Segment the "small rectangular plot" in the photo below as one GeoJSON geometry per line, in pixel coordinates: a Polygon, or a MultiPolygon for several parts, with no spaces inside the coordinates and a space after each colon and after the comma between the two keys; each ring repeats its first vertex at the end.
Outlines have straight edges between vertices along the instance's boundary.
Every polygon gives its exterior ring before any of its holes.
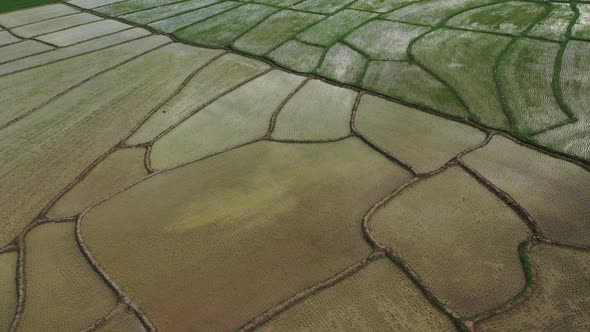
{"type": "Polygon", "coordinates": [[[480,7],[459,14],[446,21],[444,25],[457,28],[483,32],[501,33],[505,34],[518,35],[526,31],[529,27],[534,26],[537,22],[545,17],[547,12],[547,7],[541,3],[535,2],[523,2],[511,1],[509,2],[493,4],[488,6],[480,7]]]}
{"type": "Polygon", "coordinates": [[[11,34],[10,32],[6,31],[0,31],[0,46],[11,44],[17,42],[21,40],[21,39],[11,34]]]}
{"type": "Polygon", "coordinates": [[[344,83],[354,83],[362,77],[367,60],[363,55],[343,44],[337,43],[328,49],[324,57],[320,66],[316,71],[319,75],[344,83]]]}
{"type": "Polygon", "coordinates": [[[312,72],[318,65],[322,59],[322,57],[325,52],[324,48],[307,44],[296,40],[289,40],[266,55],[270,58],[270,59],[284,67],[299,72],[312,72]]]}
{"type": "Polygon", "coordinates": [[[85,42],[63,48],[59,48],[52,51],[27,57],[22,59],[16,60],[6,64],[0,65],[0,75],[4,75],[10,73],[42,65],[80,55],[92,52],[139,38],[151,34],[147,30],[140,28],[136,28],[127,30],[107,36],[102,37],[85,42]]]}
{"type": "Polygon", "coordinates": [[[302,1],[300,0],[257,0],[254,2],[261,4],[273,6],[282,7],[287,7],[298,3],[302,1]]]}
{"type": "Polygon", "coordinates": [[[54,49],[50,46],[36,41],[30,40],[25,40],[25,41],[5,46],[0,48],[0,63],[2,63],[21,58],[38,53],[54,49]]]}
{"type": "Polygon", "coordinates": [[[191,41],[211,45],[224,46],[232,42],[237,38],[263,21],[278,10],[278,8],[261,5],[248,3],[231,10],[189,26],[174,33],[177,37],[191,41]]]}
{"type": "Polygon", "coordinates": [[[383,16],[384,19],[409,23],[428,25],[435,25],[445,21],[445,19],[477,7],[498,2],[494,0],[422,0],[391,12],[383,16]]]}
{"type": "Polygon", "coordinates": [[[306,11],[323,14],[330,14],[335,12],[346,6],[352,2],[355,2],[352,0],[307,0],[291,7],[292,9],[306,11]]]}
{"type": "Polygon", "coordinates": [[[160,6],[177,2],[180,2],[180,0],[127,0],[129,1],[120,2],[94,9],[97,11],[104,14],[111,16],[119,16],[133,12],[152,8],[160,6]]]}
{"type": "Polygon", "coordinates": [[[66,46],[87,40],[102,36],[126,29],[131,28],[129,25],[113,20],[103,20],[101,21],[95,22],[48,34],[40,36],[37,39],[41,40],[48,43],[59,46],[66,46]]]}
{"type": "Polygon", "coordinates": [[[345,9],[325,19],[302,32],[297,37],[302,41],[308,42],[316,45],[331,46],[340,38],[363,23],[376,16],[376,14],[369,13],[364,11],[348,10],[345,9]]]}
{"type": "Polygon", "coordinates": [[[222,12],[236,7],[242,3],[231,1],[227,1],[222,3],[221,3],[197,10],[186,13],[148,24],[150,26],[160,31],[171,33],[175,31],[218,14],[222,12]]]}
{"type": "Polygon", "coordinates": [[[192,0],[184,2],[171,4],[128,14],[121,16],[123,19],[141,24],[145,24],[156,21],[182,13],[208,6],[217,2],[217,0],[192,0]]]}
{"type": "Polygon", "coordinates": [[[0,105],[4,105],[0,114],[0,126],[19,118],[45,104],[53,98],[105,70],[116,67],[123,63],[170,42],[170,39],[164,36],[153,35],[141,39],[132,41],[109,48],[71,58],[15,73],[11,75],[6,75],[0,78],[0,105]]]}
{"type": "Polygon", "coordinates": [[[13,29],[13,32],[21,37],[28,38],[57,31],[68,28],[100,20],[103,18],[87,13],[80,13],[78,14],[70,15],[30,24],[13,29]]]}
{"type": "Polygon", "coordinates": [[[358,50],[368,56],[373,60],[407,60],[407,48],[413,39],[427,32],[429,28],[421,26],[382,20],[376,20],[367,23],[357,29],[345,38],[346,41],[358,50]]]}
{"type": "Polygon", "coordinates": [[[89,9],[107,5],[119,2],[126,1],[124,0],[72,0],[74,1],[69,1],[69,3],[78,7],[89,9]]]}
{"type": "Polygon", "coordinates": [[[355,9],[377,12],[382,13],[386,13],[398,8],[405,6],[414,2],[419,2],[419,0],[359,0],[350,6],[350,8],[355,9]]]}
{"type": "Polygon", "coordinates": [[[287,101],[276,117],[276,124],[271,136],[275,138],[289,140],[312,141],[338,139],[349,134],[351,113],[357,93],[352,90],[339,87],[316,80],[310,80],[287,101]]]}
{"type": "Polygon", "coordinates": [[[61,4],[54,4],[56,5],[51,5],[16,11],[0,15],[0,25],[9,28],[32,23],[56,17],[77,13],[78,11],[71,7],[61,4]]]}
{"type": "Polygon", "coordinates": [[[294,34],[308,26],[324,18],[324,16],[315,14],[288,10],[284,10],[271,16],[263,22],[251,30],[235,42],[234,46],[241,50],[259,55],[265,54],[291,38],[294,34]]]}

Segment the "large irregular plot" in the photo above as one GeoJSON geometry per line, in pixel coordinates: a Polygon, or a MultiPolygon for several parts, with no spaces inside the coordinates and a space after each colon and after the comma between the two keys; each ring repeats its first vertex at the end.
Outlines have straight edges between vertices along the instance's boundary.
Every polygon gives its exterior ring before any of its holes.
{"type": "Polygon", "coordinates": [[[494,184],[509,194],[522,206],[527,210],[537,223],[544,235],[551,239],[565,243],[590,246],[590,224],[587,219],[590,214],[590,189],[587,184],[590,183],[590,173],[577,165],[552,157],[531,149],[526,148],[504,137],[496,136],[488,145],[465,156],[464,160],[473,168],[494,184]]]}
{"type": "Polygon", "coordinates": [[[410,4],[415,2],[419,2],[419,0],[359,0],[350,6],[350,8],[358,9],[366,11],[371,11],[381,13],[385,13],[410,4]]]}
{"type": "Polygon", "coordinates": [[[395,61],[371,61],[368,66],[362,82],[362,87],[374,91],[417,105],[429,108],[455,117],[468,118],[469,114],[464,106],[454,92],[437,79],[417,65],[412,63],[395,61]]]}
{"type": "Polygon", "coordinates": [[[195,114],[158,140],[153,145],[151,157],[152,165],[155,169],[165,169],[210,155],[264,137],[267,133],[272,115],[286,97],[294,91],[303,82],[305,78],[276,70],[256,79],[224,96],[195,114]]]}
{"type": "Polygon", "coordinates": [[[17,331],[81,331],[99,319],[107,315],[117,302],[116,296],[92,268],[80,251],[76,243],[75,230],[75,222],[53,224],[49,223],[38,226],[29,232],[26,237],[26,298],[23,315],[20,321],[17,331]]]}
{"type": "Polygon", "coordinates": [[[498,93],[494,77],[495,63],[498,56],[509,43],[511,38],[484,33],[439,29],[418,40],[414,45],[412,53],[417,60],[450,84],[464,100],[472,114],[478,122],[494,128],[506,129],[510,128],[510,124],[504,112],[498,93]]]}
{"type": "Polygon", "coordinates": [[[7,244],[58,194],[94,161],[126,137],[150,111],[176,90],[189,74],[207,62],[212,51],[179,44],[162,47],[86,82],[27,117],[0,131],[0,144],[2,151],[0,162],[0,188],[0,219],[2,223],[0,230],[0,246],[7,244]]]}
{"type": "Polygon", "coordinates": [[[249,53],[258,55],[262,55],[267,53],[293,37],[296,33],[304,29],[310,25],[324,18],[324,16],[315,14],[299,12],[290,10],[283,10],[271,16],[236,41],[233,45],[236,49],[249,53]]]}
{"type": "Polygon", "coordinates": [[[377,16],[378,15],[362,11],[350,10],[345,9],[335,14],[330,16],[307,29],[297,35],[297,38],[302,41],[315,45],[330,46],[337,42],[341,38],[365,22],[377,16]]]}
{"type": "Polygon", "coordinates": [[[312,72],[319,64],[325,51],[323,47],[314,46],[295,40],[290,40],[277,48],[268,54],[268,58],[287,68],[300,72],[312,72]]]}
{"type": "Polygon", "coordinates": [[[67,217],[77,215],[93,204],[98,202],[109,195],[147,175],[147,171],[144,165],[145,148],[129,148],[115,151],[99,164],[71,190],[64,195],[48,212],[48,217],[53,218],[67,217]]]}
{"type": "Polygon", "coordinates": [[[98,16],[86,13],[81,13],[77,14],[71,15],[56,18],[23,26],[13,29],[12,32],[24,38],[28,38],[76,26],[100,20],[102,20],[102,18],[98,16]]]}
{"type": "Polygon", "coordinates": [[[78,13],[77,9],[61,4],[55,4],[53,5],[41,6],[33,8],[10,12],[0,15],[0,25],[4,27],[9,28],[24,25],[57,17],[78,13]]]}
{"type": "Polygon", "coordinates": [[[339,87],[325,83],[319,80],[311,80],[306,83],[295,95],[291,97],[280,111],[276,120],[276,125],[272,134],[272,138],[287,140],[309,141],[337,139],[350,134],[350,121],[352,109],[357,93],[352,90],[339,87]]]}
{"type": "Polygon", "coordinates": [[[0,114],[0,124],[5,124],[23,115],[48,101],[55,96],[105,70],[111,68],[171,41],[169,38],[161,36],[151,36],[146,38],[134,41],[92,53],[72,58],[62,61],[1,77],[0,82],[3,87],[0,91],[0,103],[4,105],[3,110],[0,114]]]}
{"type": "Polygon", "coordinates": [[[346,37],[345,41],[349,43],[365,54],[369,58],[373,60],[407,60],[407,49],[410,42],[415,38],[427,32],[430,28],[401,23],[379,20],[373,20],[357,29],[346,37]]]}
{"type": "Polygon", "coordinates": [[[528,331],[590,331],[590,286],[590,253],[586,251],[580,251],[548,245],[537,245],[531,250],[534,272],[539,279],[530,296],[522,303],[505,312],[484,321],[477,325],[479,331],[505,331],[509,330],[528,331]]]}
{"type": "Polygon", "coordinates": [[[562,61],[561,80],[561,86],[565,101],[570,107],[577,121],[539,134],[533,137],[536,141],[550,148],[586,159],[590,159],[590,146],[588,143],[590,139],[590,74],[590,42],[574,41],[570,41],[567,45],[562,61]]]}
{"type": "Polygon", "coordinates": [[[246,4],[211,17],[207,19],[177,31],[174,34],[176,37],[190,41],[211,45],[222,46],[230,44],[237,38],[277,11],[277,8],[255,4],[246,4]]]}
{"type": "MultiPolygon", "coordinates": [[[[4,75],[10,73],[34,67],[69,58],[85,54],[110,47],[115,45],[120,44],[149,35],[147,30],[139,28],[134,28],[110,35],[62,48],[58,48],[51,51],[36,55],[32,55],[22,59],[12,61],[8,63],[0,65],[0,75],[4,75]]],[[[60,76],[64,74],[61,72],[60,76]]],[[[73,70],[71,67],[69,70],[73,70]]]]}
{"type": "Polygon", "coordinates": [[[120,16],[122,18],[140,24],[145,24],[163,19],[172,16],[204,7],[216,3],[218,0],[192,0],[184,2],[176,3],[167,5],[146,10],[144,10],[120,16]]]}
{"type": "Polygon", "coordinates": [[[319,144],[293,144],[270,142],[259,142],[156,175],[95,207],[81,221],[82,236],[99,263],[127,290],[159,329],[165,331],[202,330],[234,330],[249,320],[296,293],[328,278],[366,257],[371,251],[362,236],[360,221],[366,210],[383,196],[409,179],[410,175],[354,137],[339,142],[319,144]],[[120,252],[133,252],[125,256],[120,252]]]}
{"type": "Polygon", "coordinates": [[[102,20],[100,21],[91,23],[43,35],[37,37],[37,39],[58,46],[67,46],[87,40],[99,37],[127,29],[132,28],[132,26],[113,20],[102,20]]]}
{"type": "Polygon", "coordinates": [[[386,19],[396,20],[411,23],[427,25],[433,26],[443,22],[453,16],[472,8],[478,7],[489,3],[493,3],[499,0],[423,0],[392,12],[383,17],[386,19]]]}
{"type": "Polygon", "coordinates": [[[548,16],[539,22],[526,33],[529,36],[544,38],[557,41],[565,41],[567,38],[567,30],[570,23],[574,16],[574,12],[569,3],[552,3],[552,9],[548,16]]]}
{"type": "Polygon", "coordinates": [[[241,5],[241,2],[230,1],[227,1],[197,10],[171,17],[148,24],[151,27],[159,31],[170,33],[174,32],[180,29],[198,22],[223,12],[241,5]]]}
{"type": "Polygon", "coordinates": [[[200,70],[183,88],[179,93],[168,101],[155,113],[126,141],[130,144],[138,144],[150,142],[167,129],[178,123],[211,101],[255,77],[270,69],[265,63],[233,54],[226,54],[200,70]]]}
{"type": "Polygon", "coordinates": [[[506,108],[511,117],[515,131],[525,135],[540,131],[569,119],[568,115],[562,110],[556,99],[552,85],[555,63],[560,47],[559,43],[554,43],[522,38],[511,44],[499,62],[497,73],[500,93],[504,98],[506,108]]]}
{"type": "Polygon", "coordinates": [[[588,40],[590,40],[590,4],[585,4],[580,3],[576,4],[577,9],[578,7],[579,15],[578,19],[572,28],[572,33],[573,37],[588,40]]]}
{"type": "Polygon", "coordinates": [[[445,164],[456,155],[470,147],[480,143],[486,138],[484,133],[472,127],[445,119],[376,97],[366,95],[361,98],[356,115],[355,124],[356,129],[365,137],[384,150],[410,165],[419,173],[424,173],[436,170],[445,164]]]}
{"type": "Polygon", "coordinates": [[[17,59],[22,58],[39,53],[45,52],[54,49],[54,48],[46,44],[37,41],[31,40],[25,40],[20,42],[0,47],[0,63],[5,63],[17,59]]]}
{"type": "Polygon", "coordinates": [[[9,331],[13,319],[16,311],[17,303],[17,264],[18,256],[17,252],[5,252],[0,254],[0,299],[2,299],[0,302],[0,331],[9,331]]]}
{"type": "Polygon", "coordinates": [[[312,296],[272,320],[259,330],[263,332],[278,331],[383,331],[387,330],[402,331],[452,331],[456,330],[451,320],[430,304],[419,290],[407,277],[403,272],[388,260],[382,259],[368,265],[360,271],[335,285],[312,296]]]}
{"type": "Polygon", "coordinates": [[[525,31],[531,25],[540,20],[551,7],[546,4],[532,2],[518,1],[507,1],[466,11],[452,18],[446,24],[450,26],[480,31],[514,34],[519,34],[525,31]]]}
{"type": "Polygon", "coordinates": [[[525,285],[524,273],[518,256],[518,245],[529,236],[527,227],[511,209],[458,166],[454,166],[432,177],[425,179],[402,191],[373,215],[370,226],[373,236],[382,244],[393,249],[418,275],[440,300],[462,315],[471,315],[487,311],[502,305],[516,295],[525,285]]]}
{"type": "Polygon", "coordinates": [[[337,43],[328,49],[321,64],[316,72],[320,75],[343,83],[353,84],[358,82],[363,76],[367,62],[367,59],[360,53],[343,44],[337,43]]]}
{"type": "Polygon", "coordinates": [[[290,7],[293,9],[312,12],[323,14],[332,14],[350,4],[356,0],[305,0],[290,7]]]}

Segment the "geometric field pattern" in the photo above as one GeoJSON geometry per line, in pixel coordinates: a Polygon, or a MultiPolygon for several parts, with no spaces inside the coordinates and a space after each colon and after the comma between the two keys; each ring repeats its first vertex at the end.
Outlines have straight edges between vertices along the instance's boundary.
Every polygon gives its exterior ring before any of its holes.
{"type": "Polygon", "coordinates": [[[0,331],[388,331],[586,331],[590,329],[590,156],[588,129],[590,122],[590,44],[589,4],[583,2],[384,0],[262,0],[245,2],[205,0],[74,0],[0,15],[0,331]]]}
{"type": "Polygon", "coordinates": [[[72,4],[133,23],[144,25],[197,45],[229,48],[245,54],[261,57],[295,72],[316,74],[336,82],[371,90],[427,110],[470,121],[492,128],[508,132],[523,140],[585,160],[590,160],[590,113],[590,81],[590,4],[585,1],[401,0],[275,0],[241,1],[198,0],[116,1],[72,0],[72,4]]]}

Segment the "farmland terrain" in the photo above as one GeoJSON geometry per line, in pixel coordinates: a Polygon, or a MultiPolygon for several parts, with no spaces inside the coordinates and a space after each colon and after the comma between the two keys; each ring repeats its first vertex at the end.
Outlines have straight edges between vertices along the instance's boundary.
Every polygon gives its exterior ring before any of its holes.
{"type": "Polygon", "coordinates": [[[76,0],[0,13],[0,331],[385,331],[590,331],[590,1],[403,0],[268,0],[246,1],[190,0],[76,0]]]}

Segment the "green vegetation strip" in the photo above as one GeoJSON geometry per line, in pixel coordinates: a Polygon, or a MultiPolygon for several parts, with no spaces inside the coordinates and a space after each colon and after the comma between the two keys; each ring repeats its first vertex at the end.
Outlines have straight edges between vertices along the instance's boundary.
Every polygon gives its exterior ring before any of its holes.
{"type": "Polygon", "coordinates": [[[32,7],[39,6],[52,3],[61,2],[60,0],[0,0],[0,12],[7,12],[27,8],[32,7]]]}
{"type": "MultiPolygon", "coordinates": [[[[130,0],[98,7],[94,10],[139,24],[149,23],[151,27],[186,41],[207,46],[230,48],[247,55],[261,57],[293,71],[318,75],[340,83],[374,91],[431,112],[468,120],[509,133],[525,141],[559,153],[572,155],[561,146],[533,140],[534,135],[575,122],[574,111],[565,101],[560,87],[565,84],[560,77],[562,58],[566,41],[574,39],[572,28],[581,15],[575,2],[570,3],[573,13],[566,32],[562,16],[549,19],[553,12],[564,9],[564,4],[538,1],[450,0],[400,1],[335,1],[327,0],[291,1],[287,0],[231,1],[130,0]],[[556,100],[559,108],[536,111],[535,105],[522,109],[513,105],[527,104],[527,96],[514,94],[515,100],[506,100],[506,89],[497,76],[509,63],[506,59],[516,42],[520,40],[562,42],[556,58],[551,81],[553,92],[542,91],[542,97],[556,100]],[[554,39],[560,34],[531,33],[536,27],[546,32],[548,23],[563,32],[565,40],[554,39]],[[463,63],[452,62],[454,55],[461,55],[463,63]],[[479,42],[461,43],[462,38],[473,38],[479,42]]],[[[519,71],[524,64],[516,62],[514,70],[519,71]]],[[[548,74],[540,71],[536,75],[544,77],[548,74]]],[[[576,153],[578,159],[586,158],[576,153]]]]}

